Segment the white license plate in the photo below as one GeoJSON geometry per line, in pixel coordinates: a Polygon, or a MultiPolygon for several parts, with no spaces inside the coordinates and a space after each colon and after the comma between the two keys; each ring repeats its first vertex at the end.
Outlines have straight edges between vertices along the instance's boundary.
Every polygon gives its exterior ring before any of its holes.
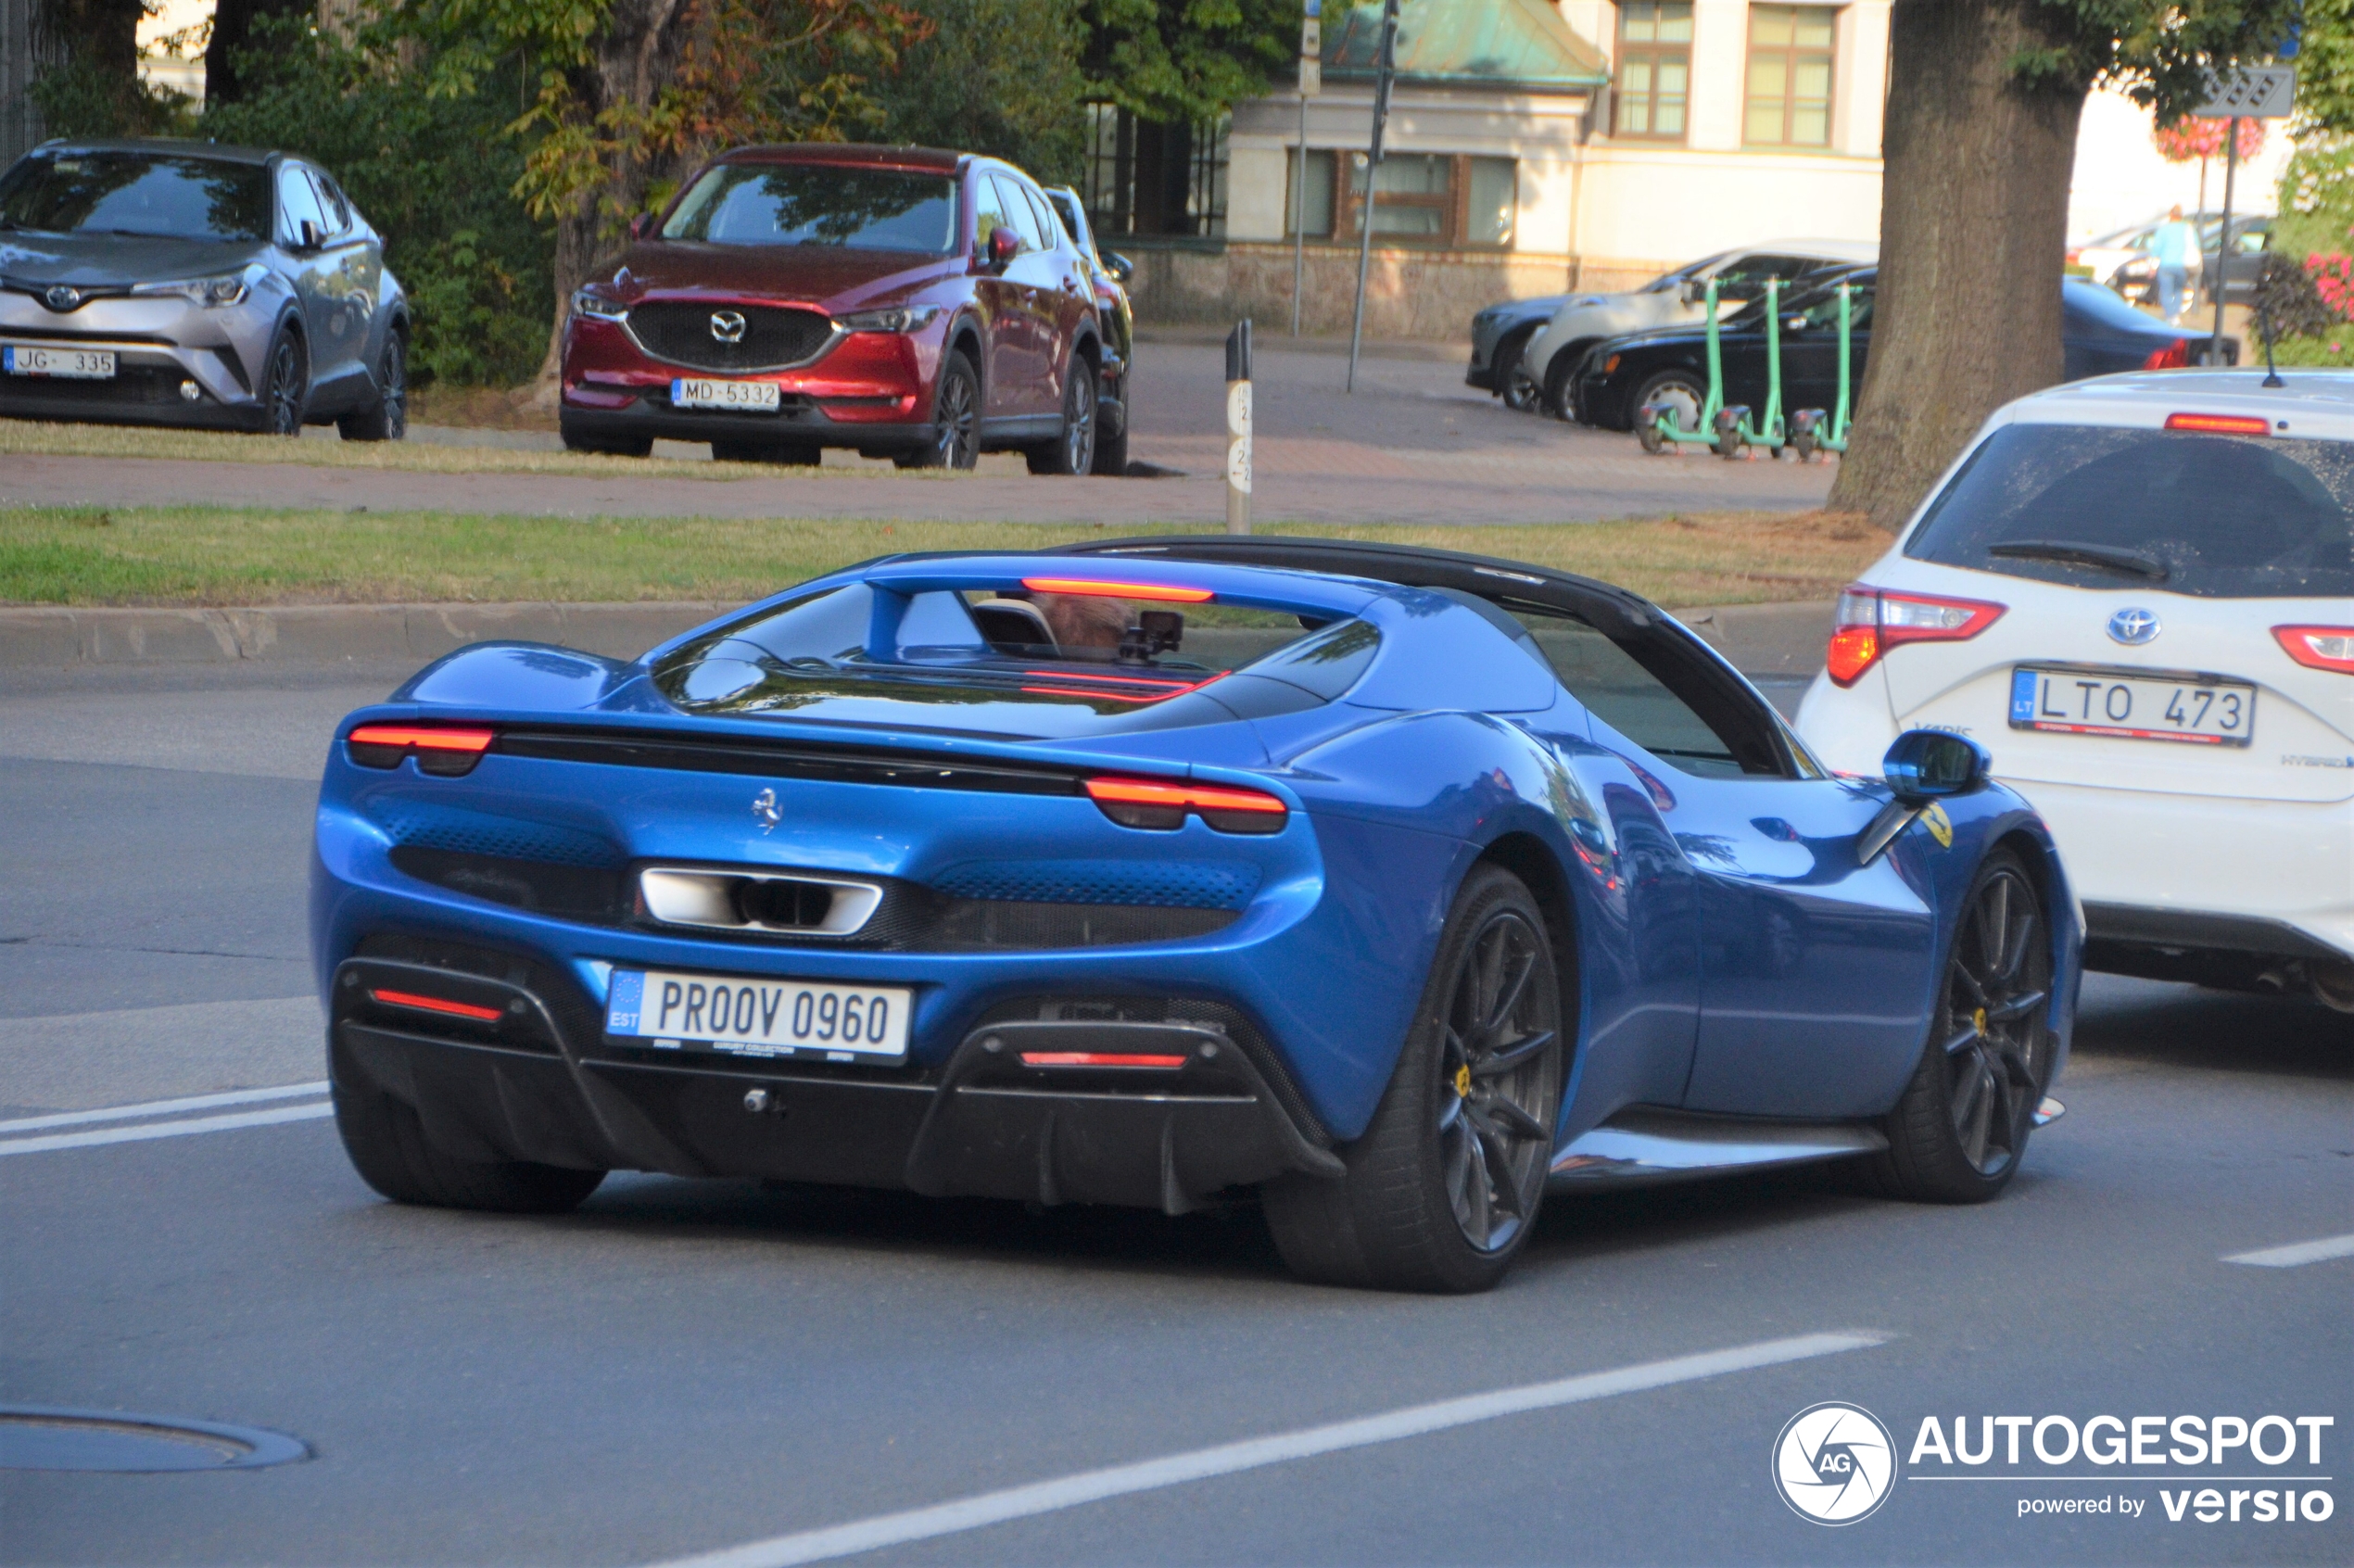
{"type": "Polygon", "coordinates": [[[776,412],[780,407],[780,390],[776,383],[694,378],[676,378],[671,385],[671,402],[678,408],[742,411],[776,412]]]}
{"type": "Polygon", "coordinates": [[[605,1030],[611,1036],[639,1037],[655,1048],[708,1050],[759,1056],[809,1056],[832,1060],[902,1060],[906,1054],[912,993],[907,990],[649,970],[616,969],[612,977],[605,1030]]]}
{"type": "Polygon", "coordinates": [[[2234,682],[2022,665],[2014,669],[2009,720],[2012,728],[2218,746],[2246,746],[2251,743],[2256,691],[2252,685],[2234,682]]]}
{"type": "Polygon", "coordinates": [[[115,351],[84,349],[66,347],[0,345],[0,373],[18,375],[83,379],[108,379],[118,373],[115,351]]]}

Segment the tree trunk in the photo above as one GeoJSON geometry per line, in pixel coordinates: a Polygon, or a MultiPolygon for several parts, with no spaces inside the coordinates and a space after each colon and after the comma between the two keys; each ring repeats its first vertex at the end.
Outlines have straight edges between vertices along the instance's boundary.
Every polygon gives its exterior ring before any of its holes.
{"type": "MultiPolygon", "coordinates": [[[[591,66],[576,74],[576,113],[588,120],[614,107],[647,108],[673,80],[700,8],[678,0],[614,0],[591,66]]],[[[603,270],[600,264],[614,248],[606,200],[633,214],[641,208],[649,182],[660,171],[625,151],[608,158],[609,184],[585,193],[557,221],[552,260],[555,309],[549,345],[538,375],[540,398],[553,399],[561,366],[562,331],[573,292],[603,270]]]]}
{"type": "Polygon", "coordinates": [[[1897,0],[1892,11],[1891,73],[1883,132],[1883,209],[1879,270],[1868,358],[1853,438],[1831,493],[1833,509],[1866,512],[1881,528],[1897,528],[1992,411],[2009,400],[2057,382],[2062,373],[2060,291],[2069,187],[2084,87],[2022,87],[2007,70],[2019,51],[2061,42],[2044,31],[2032,0],[1897,0]]]}

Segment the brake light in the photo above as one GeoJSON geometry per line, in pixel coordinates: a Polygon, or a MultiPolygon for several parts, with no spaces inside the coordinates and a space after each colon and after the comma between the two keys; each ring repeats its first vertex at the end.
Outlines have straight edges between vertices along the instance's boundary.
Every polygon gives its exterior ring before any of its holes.
{"type": "Polygon", "coordinates": [[[1262,791],[1236,787],[1178,783],[1133,778],[1106,777],[1087,779],[1085,790],[1108,817],[1125,827],[1163,830],[1181,828],[1188,813],[1196,815],[1210,828],[1221,832],[1265,834],[1281,831],[1287,819],[1287,806],[1281,799],[1262,791]]]}
{"type": "Polygon", "coordinates": [[[471,771],[497,736],[493,729],[482,727],[381,724],[357,726],[347,738],[348,755],[359,765],[383,769],[396,768],[406,756],[415,755],[421,771],[440,776],[462,776],[471,771]]]}
{"type": "Polygon", "coordinates": [[[1210,590],[1172,586],[1078,578],[1033,577],[1023,579],[1023,588],[1033,592],[1117,598],[1135,601],[1194,603],[1209,602],[1215,597],[1210,590]]]}
{"type": "Polygon", "coordinates": [[[2164,428],[2169,431],[2251,436],[2267,436],[2270,432],[2270,423],[2265,417],[2178,412],[2168,416],[2164,428]]]}
{"type": "Polygon", "coordinates": [[[2189,362],[2186,339],[2178,338],[2167,348],[2154,350],[2145,358],[2143,368],[2151,371],[2176,368],[2188,368],[2189,362]]]}
{"type": "Polygon", "coordinates": [[[1613,354],[1606,359],[1602,368],[1605,374],[1614,374],[1620,367],[1622,360],[1622,355],[1613,354]]]}
{"type": "Polygon", "coordinates": [[[1910,642],[1969,640],[2006,613],[2006,606],[1993,602],[1883,590],[1866,585],[1853,585],[1841,594],[1826,657],[1827,670],[1837,686],[1848,688],[1892,648],[1910,642]]]}
{"type": "Polygon", "coordinates": [[[1167,1069],[1183,1069],[1188,1059],[1183,1055],[1136,1054],[1085,1052],[1024,1052],[1019,1055],[1023,1066],[1037,1068],[1135,1068],[1167,1069]]]}
{"type": "Polygon", "coordinates": [[[499,1022],[502,1016],[500,1009],[396,990],[372,989],[369,993],[372,1000],[382,1004],[461,1018],[482,1022],[499,1022]]]}
{"type": "Polygon", "coordinates": [[[2284,626],[2272,628],[2272,634],[2292,660],[2303,666],[2354,676],[2354,626],[2284,626]]]}

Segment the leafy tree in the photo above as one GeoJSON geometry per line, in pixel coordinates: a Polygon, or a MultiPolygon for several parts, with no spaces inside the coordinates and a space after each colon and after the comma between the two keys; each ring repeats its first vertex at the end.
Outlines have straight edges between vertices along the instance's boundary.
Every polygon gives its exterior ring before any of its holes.
{"type": "Polygon", "coordinates": [[[911,7],[931,29],[930,37],[905,48],[897,70],[877,79],[872,91],[881,111],[880,133],[884,140],[956,148],[1006,158],[1048,183],[1072,183],[1080,177],[1083,125],[1077,107],[1086,95],[1081,56],[1087,38],[1078,0],[910,0],[911,7]]]}
{"type": "Polygon", "coordinates": [[[2296,257],[2345,252],[2354,231],[2354,0],[2307,0],[2298,57],[2297,117],[2292,128],[2297,148],[2284,169],[2278,193],[2274,247],[2296,257]]]}
{"type": "Polygon", "coordinates": [[[189,104],[176,93],[152,90],[139,80],[137,29],[150,8],[145,0],[44,0],[35,17],[36,32],[52,63],[31,83],[30,93],[51,133],[77,138],[184,133],[189,104]]]}
{"type": "Polygon", "coordinates": [[[1229,110],[1235,102],[1265,93],[1272,74],[1296,59],[1300,16],[1299,0],[1084,0],[1089,37],[1083,58],[1089,99],[1119,106],[1147,121],[1176,122],[1208,120],[1229,110]]]}
{"type": "Polygon", "coordinates": [[[2062,370],[2059,288],[2076,133],[2085,96],[2096,82],[2118,84],[2170,125],[2204,97],[2211,68],[2270,56],[2298,19],[2299,0],[1895,0],[1891,19],[1891,71],[1884,122],[1881,258],[1872,344],[1853,443],[1832,490],[1831,504],[1896,526],[1996,406],[2058,381],[2062,370]]]}
{"type": "Polygon", "coordinates": [[[436,62],[393,28],[366,25],[348,40],[311,26],[306,17],[264,17],[254,23],[248,47],[237,56],[243,92],[235,102],[209,103],[200,128],[218,141],[300,150],[330,171],[386,241],[386,261],[399,273],[414,304],[411,371],[418,381],[510,385],[528,377],[541,358],[551,304],[549,229],[530,217],[512,188],[523,176],[523,147],[504,133],[529,82],[512,57],[475,76],[467,91],[433,93],[436,62]]]}

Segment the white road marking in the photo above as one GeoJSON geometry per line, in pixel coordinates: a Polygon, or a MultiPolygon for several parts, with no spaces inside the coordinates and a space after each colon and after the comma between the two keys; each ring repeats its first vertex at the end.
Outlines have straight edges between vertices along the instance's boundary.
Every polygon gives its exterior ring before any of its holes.
{"type": "Polygon", "coordinates": [[[1885,1344],[1888,1334],[1857,1332],[1808,1334],[1430,1403],[1363,1418],[1237,1442],[986,1493],[946,1503],[784,1536],[664,1562],[656,1568],[787,1568],[951,1535],[1110,1498],[1432,1433],[1500,1418],[1885,1344]]]}
{"type": "Polygon", "coordinates": [[[2287,1268],[2354,1255],[2354,1233],[2225,1256],[2221,1260],[2229,1263],[2272,1268],[2287,1268]]]}
{"type": "Polygon", "coordinates": [[[144,1125],[0,1140],[0,1157],[151,1140],[323,1118],[333,1114],[332,1105],[323,1102],[144,1125]]]}
{"type": "Polygon", "coordinates": [[[218,1093],[77,1111],[0,1120],[0,1138],[44,1128],[168,1116],[233,1105],[324,1094],[329,1086],[325,1080],[267,1088],[218,1093]]]}

